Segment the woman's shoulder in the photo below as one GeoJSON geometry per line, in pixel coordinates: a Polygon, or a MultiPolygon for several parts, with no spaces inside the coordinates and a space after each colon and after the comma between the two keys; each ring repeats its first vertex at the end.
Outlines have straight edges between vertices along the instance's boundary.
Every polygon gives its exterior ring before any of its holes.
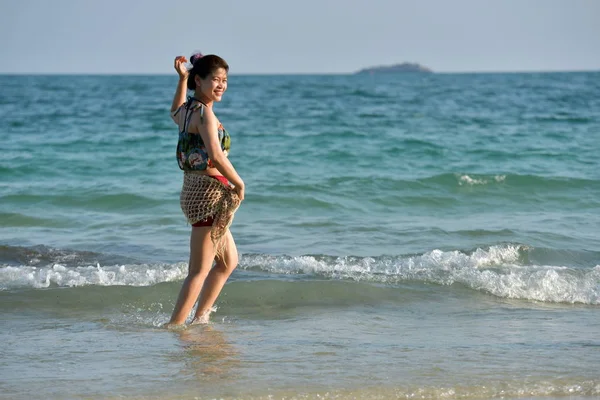
{"type": "Polygon", "coordinates": [[[203,123],[210,124],[216,124],[220,123],[216,115],[211,107],[206,106],[202,106],[202,110],[200,112],[202,116],[203,120],[203,123]]]}
{"type": "Polygon", "coordinates": [[[210,131],[215,128],[219,129],[220,122],[214,112],[211,108],[206,106],[202,106],[202,109],[198,109],[192,116],[191,125],[197,126],[198,131],[205,130],[210,131]]]}

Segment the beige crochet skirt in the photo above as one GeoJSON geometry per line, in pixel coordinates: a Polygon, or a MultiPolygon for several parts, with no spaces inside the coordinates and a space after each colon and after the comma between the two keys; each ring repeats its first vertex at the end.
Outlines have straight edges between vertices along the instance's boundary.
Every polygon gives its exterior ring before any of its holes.
{"type": "Polygon", "coordinates": [[[232,222],[234,215],[240,204],[240,200],[238,196],[232,189],[216,179],[209,176],[187,171],[184,174],[183,184],[180,196],[180,202],[181,208],[188,222],[188,223],[193,224],[210,218],[214,219],[211,231],[211,240],[215,248],[216,255],[219,256],[223,254],[225,242],[222,240],[232,222]]]}

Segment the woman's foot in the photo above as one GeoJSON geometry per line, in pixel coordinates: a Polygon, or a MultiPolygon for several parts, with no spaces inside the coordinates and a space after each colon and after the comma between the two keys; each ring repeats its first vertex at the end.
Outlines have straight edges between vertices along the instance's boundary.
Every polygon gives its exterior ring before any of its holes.
{"type": "Polygon", "coordinates": [[[208,310],[199,316],[196,317],[192,320],[191,325],[202,324],[209,324],[209,318],[211,313],[215,311],[216,311],[216,307],[212,307],[212,308],[208,310]]]}

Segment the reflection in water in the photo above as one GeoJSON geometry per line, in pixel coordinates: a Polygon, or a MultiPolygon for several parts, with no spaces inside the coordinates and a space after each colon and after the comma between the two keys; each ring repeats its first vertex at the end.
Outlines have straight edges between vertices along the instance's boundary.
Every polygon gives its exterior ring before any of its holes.
{"type": "Polygon", "coordinates": [[[178,332],[186,350],[186,374],[193,373],[197,379],[222,379],[231,377],[231,369],[240,364],[240,360],[236,357],[238,353],[232,345],[228,343],[223,332],[211,325],[202,324],[204,325],[193,325],[188,328],[178,332]]]}

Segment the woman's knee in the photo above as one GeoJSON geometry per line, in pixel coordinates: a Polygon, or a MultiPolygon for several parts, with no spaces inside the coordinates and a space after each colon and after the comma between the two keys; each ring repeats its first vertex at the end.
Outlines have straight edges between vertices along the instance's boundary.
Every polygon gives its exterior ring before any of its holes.
{"type": "Polygon", "coordinates": [[[193,269],[195,270],[188,270],[188,274],[186,279],[190,280],[191,281],[204,281],[208,275],[208,273],[210,269],[203,270],[197,269],[193,269]]]}
{"type": "Polygon", "coordinates": [[[212,259],[209,264],[209,262],[204,262],[207,260],[199,260],[191,258],[188,269],[188,278],[205,278],[208,274],[213,264],[212,259]]]}
{"type": "Polygon", "coordinates": [[[226,272],[231,273],[238,265],[238,258],[236,257],[230,257],[232,258],[221,259],[217,260],[215,267],[216,268],[220,269],[222,272],[226,272]]]}

